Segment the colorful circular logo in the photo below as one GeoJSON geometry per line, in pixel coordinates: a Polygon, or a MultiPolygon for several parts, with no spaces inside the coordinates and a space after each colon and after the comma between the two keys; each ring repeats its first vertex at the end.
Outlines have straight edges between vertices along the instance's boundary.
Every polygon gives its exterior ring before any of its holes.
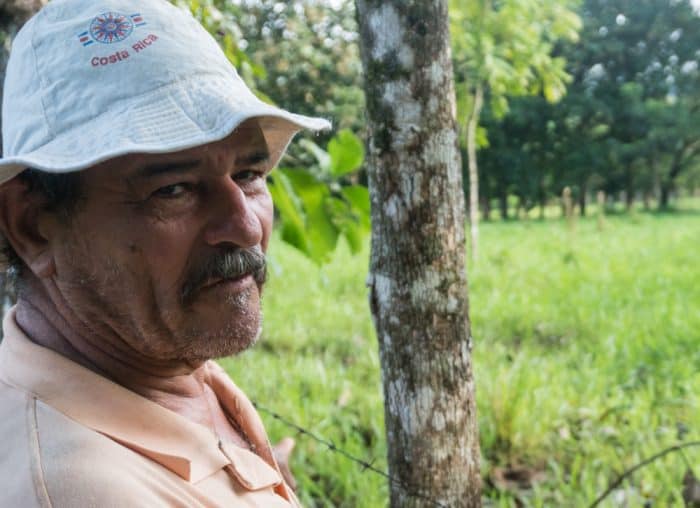
{"type": "Polygon", "coordinates": [[[98,42],[109,44],[121,41],[127,38],[133,30],[133,23],[129,17],[115,12],[106,12],[95,18],[92,22],[90,28],[90,33],[93,39],[98,42]]]}

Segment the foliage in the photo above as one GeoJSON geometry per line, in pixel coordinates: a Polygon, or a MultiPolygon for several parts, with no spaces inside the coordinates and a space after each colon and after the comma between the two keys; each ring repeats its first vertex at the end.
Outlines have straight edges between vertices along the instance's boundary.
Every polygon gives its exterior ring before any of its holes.
{"type": "Polygon", "coordinates": [[[700,105],[700,78],[697,49],[700,45],[700,20],[688,1],[645,0],[641,2],[621,0],[587,0],[580,9],[584,24],[580,44],[563,44],[559,53],[567,59],[567,71],[573,78],[566,96],[557,105],[547,105],[537,98],[525,98],[513,103],[512,116],[522,115],[522,120],[501,120],[496,112],[486,112],[484,124],[492,134],[490,146],[482,151],[482,179],[486,181],[482,194],[484,199],[515,191],[528,204],[543,202],[559,194],[564,186],[572,186],[583,211],[590,192],[601,188],[614,197],[624,191],[629,207],[636,195],[656,196],[661,207],[667,205],[669,196],[680,176],[691,170],[700,154],[700,122],[696,113],[700,105]],[[500,174],[512,169],[495,167],[503,153],[515,153],[523,146],[537,147],[540,155],[521,164],[520,172],[531,175],[541,172],[547,182],[544,189],[519,187],[513,174],[508,177],[507,191],[500,182],[500,174]],[[547,129],[524,127],[528,118],[547,129]],[[518,141],[514,141],[512,128],[519,125],[518,141]]]}
{"type": "MultiPolygon", "coordinates": [[[[680,439],[690,441],[700,438],[700,355],[697,346],[700,323],[700,266],[695,262],[700,221],[700,204],[695,202],[695,211],[683,214],[620,216],[608,217],[605,231],[599,232],[594,220],[580,220],[574,234],[560,221],[484,224],[484,248],[469,283],[478,399],[487,506],[587,506],[617,473],[680,439]],[[525,488],[528,478],[537,479],[532,489],[525,488]],[[519,485],[514,471],[526,479],[519,485]]],[[[367,260],[366,245],[362,256],[352,256],[345,246],[335,251],[329,264],[320,269],[276,237],[272,240],[270,282],[266,290],[264,338],[252,351],[224,363],[228,371],[252,398],[379,467],[386,467],[382,407],[377,350],[364,289],[367,260]]],[[[263,415],[274,441],[291,434],[299,441],[292,465],[299,480],[303,506],[386,506],[388,494],[384,480],[263,415]]],[[[634,475],[615,496],[631,506],[681,506],[682,478],[687,466],[682,457],[675,454],[634,475]]],[[[685,453],[696,472],[700,466],[700,453],[697,449],[685,453]]]]}
{"type": "Polygon", "coordinates": [[[571,48],[572,58],[578,65],[573,71],[577,77],[576,91],[593,98],[592,102],[606,111],[610,140],[604,147],[610,161],[620,172],[616,182],[630,195],[650,181],[660,185],[675,171],[673,159],[678,156],[685,157],[684,150],[700,138],[700,124],[683,112],[693,111],[699,103],[698,87],[700,76],[697,71],[697,49],[700,43],[700,20],[688,1],[669,2],[660,0],[646,0],[642,2],[589,0],[583,8],[587,23],[586,32],[589,43],[587,48],[571,48]],[[645,178],[638,178],[645,171],[652,174],[645,178]]]}
{"type": "Polygon", "coordinates": [[[466,118],[473,106],[469,98],[477,86],[481,86],[489,91],[492,111],[498,116],[505,114],[508,108],[508,97],[543,94],[549,101],[556,102],[564,95],[569,77],[565,70],[565,59],[554,55],[555,44],[560,40],[578,40],[581,19],[570,9],[576,2],[556,0],[480,0],[474,1],[450,0],[450,11],[455,69],[457,77],[460,118],[466,118]]]}
{"type": "Polygon", "coordinates": [[[472,1],[450,0],[450,6],[459,116],[466,126],[464,143],[468,162],[469,181],[469,219],[471,226],[471,256],[475,259],[478,249],[478,216],[479,186],[477,155],[477,141],[484,147],[486,136],[480,121],[485,95],[489,100],[490,110],[493,117],[500,118],[508,111],[508,97],[536,95],[542,94],[549,102],[556,102],[563,96],[570,77],[564,70],[565,59],[554,55],[555,44],[562,40],[577,41],[580,19],[571,9],[576,0],[480,0],[472,1]]]}
{"type": "Polygon", "coordinates": [[[297,168],[293,169],[281,168],[274,170],[270,178],[269,187],[280,214],[281,238],[295,247],[318,263],[326,262],[334,250],[340,237],[344,237],[353,252],[359,252],[370,227],[369,194],[367,188],[353,183],[354,173],[360,168],[364,160],[364,145],[350,130],[342,130],[328,143],[328,152],[309,140],[303,140],[303,144],[317,159],[316,164],[307,169],[297,168]]]}
{"type": "Polygon", "coordinates": [[[353,3],[348,0],[325,2],[314,0],[296,0],[285,2],[273,0],[236,0],[234,3],[241,12],[238,21],[244,37],[238,42],[254,62],[265,70],[265,76],[259,80],[259,85],[275,103],[298,113],[329,118],[338,130],[347,128],[359,134],[364,131],[363,107],[364,97],[361,86],[361,66],[357,41],[357,30],[353,3]]]}

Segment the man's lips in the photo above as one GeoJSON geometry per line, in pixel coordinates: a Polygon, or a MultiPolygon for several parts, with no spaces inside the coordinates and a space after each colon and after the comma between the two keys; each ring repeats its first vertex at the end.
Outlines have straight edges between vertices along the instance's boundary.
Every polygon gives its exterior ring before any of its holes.
{"type": "Polygon", "coordinates": [[[231,278],[211,278],[207,280],[205,284],[203,284],[201,288],[202,290],[215,289],[220,287],[224,287],[228,289],[241,289],[247,286],[251,281],[254,282],[254,277],[250,272],[237,277],[231,278]]]}

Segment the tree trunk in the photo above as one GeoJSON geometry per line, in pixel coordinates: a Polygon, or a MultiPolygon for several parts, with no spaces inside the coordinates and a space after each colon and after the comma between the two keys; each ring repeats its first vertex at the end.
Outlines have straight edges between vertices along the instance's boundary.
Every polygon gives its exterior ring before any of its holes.
{"type": "Polygon", "coordinates": [[[586,216],[587,198],[587,187],[585,183],[582,183],[579,187],[579,191],[578,200],[580,215],[582,218],[586,216]]]}
{"type": "Polygon", "coordinates": [[[631,166],[627,165],[625,172],[625,207],[627,212],[631,211],[634,203],[635,194],[634,181],[633,174],[631,166]]]}
{"type": "Polygon", "coordinates": [[[476,137],[476,133],[479,119],[483,104],[483,88],[480,83],[476,88],[473,98],[473,106],[467,122],[467,147],[470,188],[469,217],[470,227],[471,249],[471,259],[475,260],[478,255],[479,222],[478,207],[479,186],[478,171],[476,137]]]}
{"type": "Polygon", "coordinates": [[[660,193],[659,204],[658,206],[660,210],[668,210],[670,202],[670,195],[673,187],[673,183],[669,181],[662,181],[660,188],[660,193]]]}
{"type": "Polygon", "coordinates": [[[482,204],[482,216],[484,221],[490,221],[491,215],[491,204],[490,199],[487,195],[481,198],[482,204]]]}
{"type": "Polygon", "coordinates": [[[678,176],[687,168],[690,167],[690,163],[696,159],[700,154],[700,139],[690,143],[686,140],[676,151],[672,159],[669,172],[661,184],[661,194],[659,204],[659,209],[662,210],[668,209],[670,201],[670,193],[674,190],[678,176]]]}
{"type": "Polygon", "coordinates": [[[526,201],[523,195],[518,195],[518,199],[516,207],[516,219],[528,220],[528,210],[526,205],[526,201]]]}
{"type": "Polygon", "coordinates": [[[682,155],[676,155],[673,160],[668,174],[661,183],[661,193],[659,203],[659,210],[667,210],[670,205],[670,196],[675,186],[676,177],[682,172],[683,166],[682,162],[683,158],[682,155]]]}
{"type": "Polygon", "coordinates": [[[465,208],[455,120],[455,100],[447,15],[447,0],[408,2],[401,0],[356,0],[369,123],[368,174],[372,208],[372,246],[368,282],[371,308],[378,339],[384,391],[391,502],[391,507],[480,507],[479,447],[471,359],[471,343],[465,267],[465,208]]]}
{"type": "Polygon", "coordinates": [[[499,196],[499,205],[501,217],[502,220],[509,220],[508,209],[508,196],[506,192],[502,191],[499,196]]]}
{"type": "Polygon", "coordinates": [[[538,186],[538,193],[539,215],[539,220],[545,220],[546,204],[546,192],[543,179],[541,177],[538,186]]]}

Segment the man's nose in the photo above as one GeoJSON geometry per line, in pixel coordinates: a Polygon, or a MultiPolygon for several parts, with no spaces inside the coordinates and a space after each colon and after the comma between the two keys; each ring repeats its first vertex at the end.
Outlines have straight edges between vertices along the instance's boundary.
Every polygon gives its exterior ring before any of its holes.
{"type": "Polygon", "coordinates": [[[205,232],[205,241],[212,246],[228,243],[245,248],[261,244],[263,234],[263,228],[260,219],[255,212],[250,198],[245,194],[236,181],[224,175],[217,183],[217,191],[211,195],[212,202],[210,204],[212,211],[211,216],[205,232]]]}

